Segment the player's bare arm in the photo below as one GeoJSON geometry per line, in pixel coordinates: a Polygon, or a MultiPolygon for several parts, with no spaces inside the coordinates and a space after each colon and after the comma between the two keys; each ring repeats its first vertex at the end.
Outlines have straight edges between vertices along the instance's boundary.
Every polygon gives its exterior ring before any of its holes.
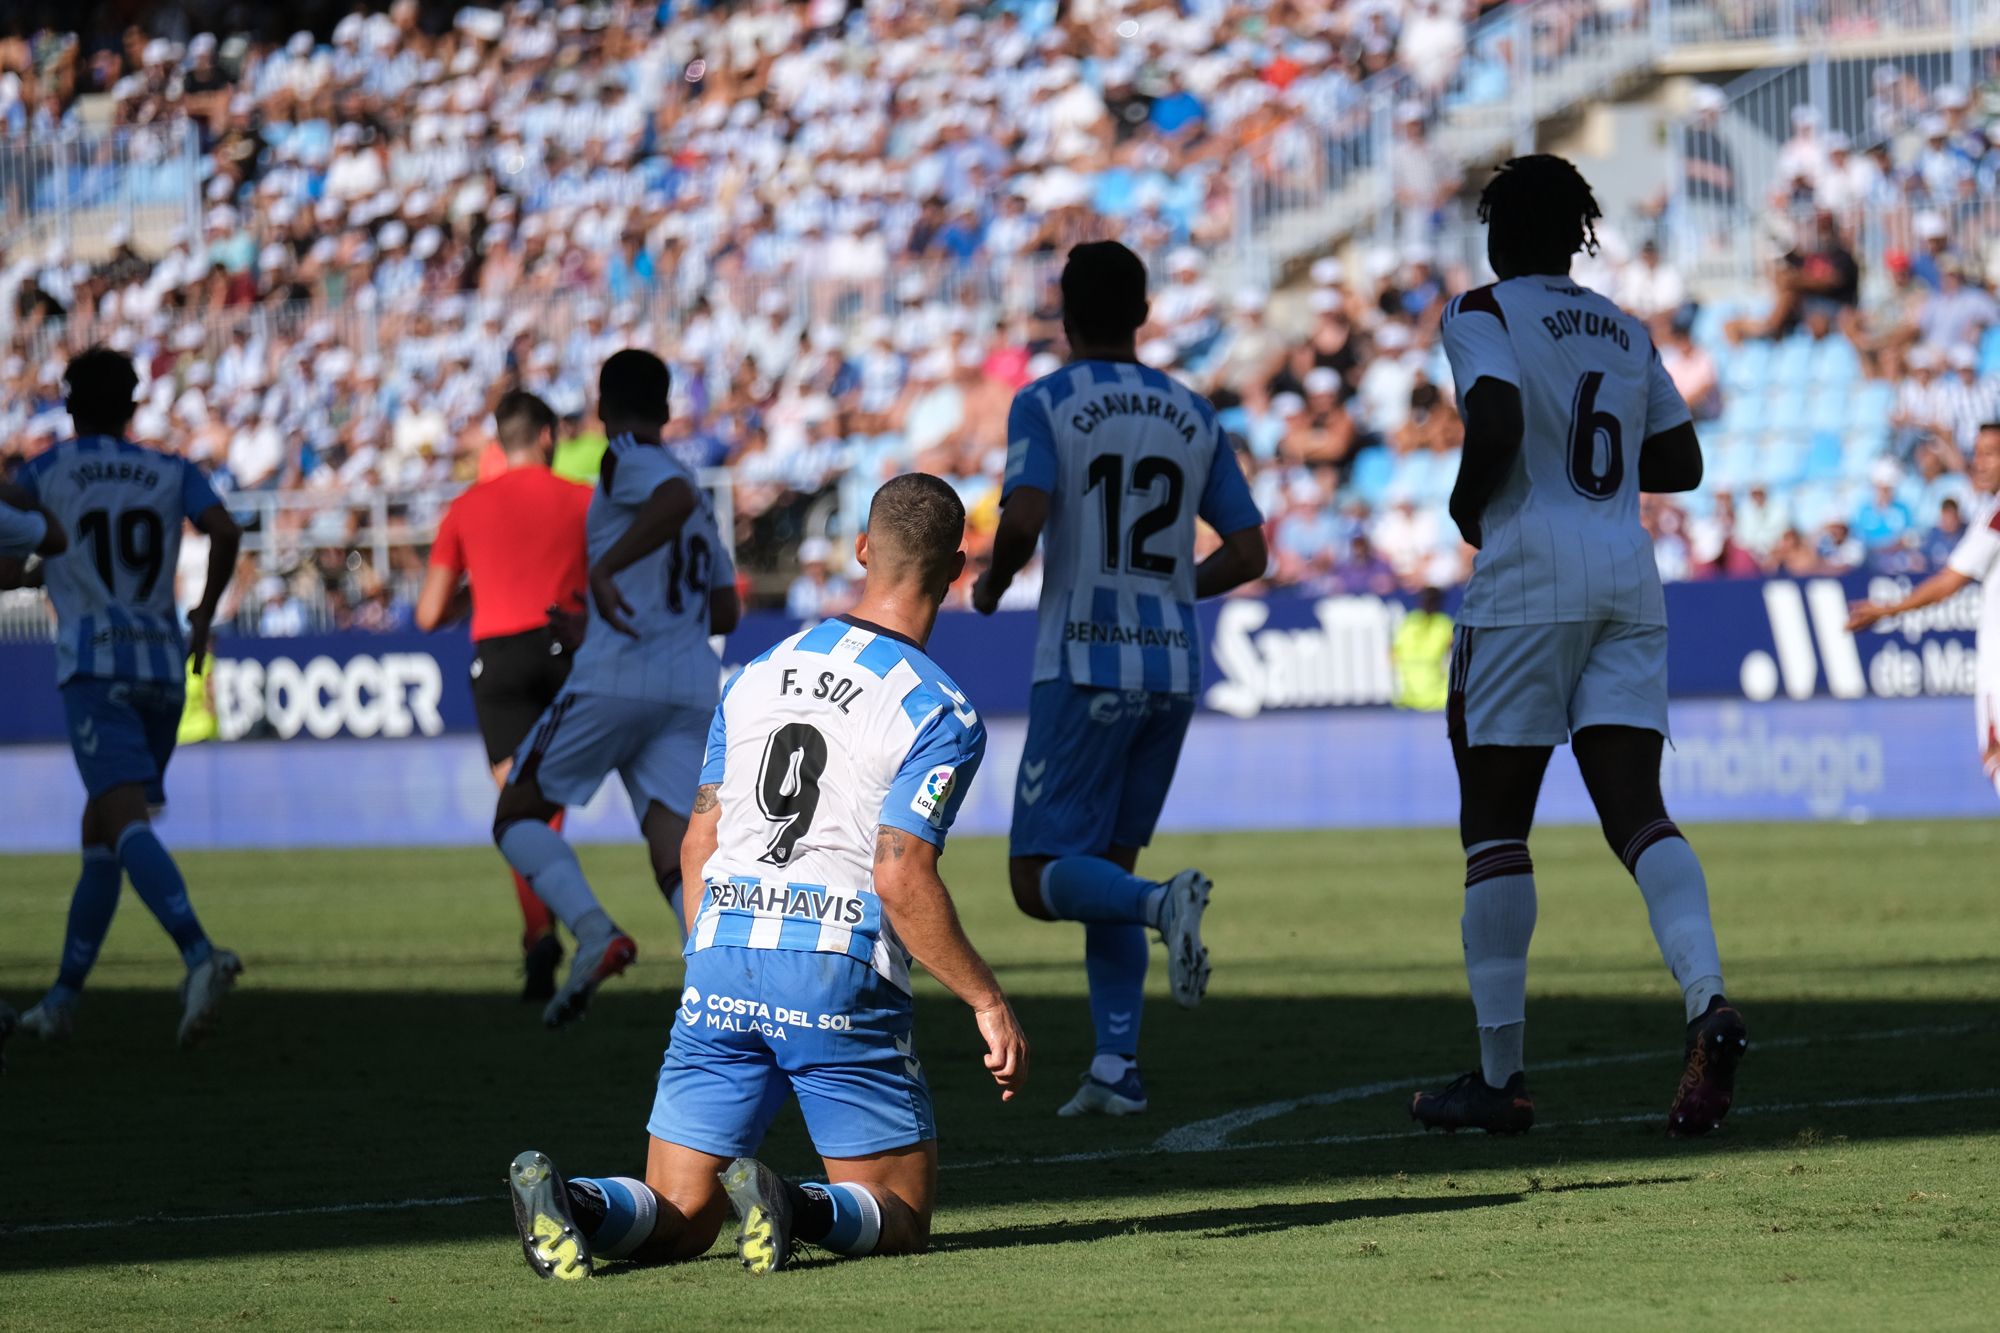
{"type": "Polygon", "coordinates": [[[188,612],[188,659],[197,664],[198,674],[207,659],[208,645],[213,619],[234,574],[242,538],[242,530],[226,508],[214,504],[191,520],[196,529],[208,537],[210,544],[204,591],[199,603],[188,612]]]}
{"type": "Polygon", "coordinates": [[[1503,483],[1519,454],[1525,427],[1520,391],[1517,386],[1482,376],[1464,396],[1465,441],[1460,469],[1449,503],[1449,512],[1467,542],[1477,548],[1482,544],[1481,522],[1487,505],[1503,483]]]}
{"type": "Polygon", "coordinates": [[[1857,632],[1871,627],[1885,618],[1930,606],[1948,599],[1973,582],[1971,577],[1947,567],[1930,576],[1901,600],[1891,603],[1881,603],[1863,600],[1852,603],[1847,628],[1849,632],[1857,632]]]}
{"type": "Polygon", "coordinates": [[[661,484],[640,508],[629,528],[591,568],[589,578],[591,594],[599,614],[615,630],[633,638],[637,635],[625,617],[634,609],[624,600],[615,583],[616,574],[675,540],[699,503],[693,487],[678,476],[661,484]]]}
{"type": "Polygon", "coordinates": [[[708,598],[708,623],[711,634],[726,635],[734,631],[741,619],[741,600],[734,585],[710,590],[708,598]]]}
{"type": "Polygon", "coordinates": [[[1644,439],[1639,460],[1640,488],[1642,492],[1657,494],[1682,493],[1697,490],[1703,478],[1704,466],[1700,445],[1693,422],[1689,421],[1644,439]]]}
{"type": "Polygon", "coordinates": [[[1003,504],[994,539],[988,567],[976,582],[972,593],[973,605],[981,614],[992,614],[1015,577],[1032,557],[1048,516],[1050,495],[1037,487],[1020,486],[1011,493],[1003,504]]]}
{"type": "Polygon", "coordinates": [[[1268,566],[1268,546],[1262,526],[1251,526],[1222,536],[1221,545],[1204,559],[1196,569],[1195,594],[1198,600],[1219,596],[1263,576],[1268,566]]]}
{"type": "Polygon", "coordinates": [[[717,848],[721,815],[718,783],[707,783],[698,787],[681,849],[682,890],[682,909],[684,930],[691,936],[704,896],[703,870],[717,848]]]}
{"type": "Polygon", "coordinates": [[[926,840],[885,825],[878,830],[873,873],[875,889],[888,920],[911,955],[945,987],[974,1010],[976,1022],[989,1050],[984,1063],[1002,1090],[1002,1100],[1011,1100],[1027,1080],[1028,1042],[995,976],[965,935],[948,892],[937,872],[938,848],[926,840]]]}
{"type": "Polygon", "coordinates": [[[471,591],[458,572],[445,566],[433,564],[427,567],[425,577],[414,612],[414,622],[421,631],[430,632],[463,620],[471,611],[471,591]]]}

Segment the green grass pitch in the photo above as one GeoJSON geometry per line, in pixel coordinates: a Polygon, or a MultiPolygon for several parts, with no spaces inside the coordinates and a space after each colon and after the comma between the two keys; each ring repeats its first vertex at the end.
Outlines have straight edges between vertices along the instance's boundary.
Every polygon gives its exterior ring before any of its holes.
{"type": "MultiPolygon", "coordinates": [[[[1197,1012],[1171,1007],[1157,950],[1143,1045],[1153,1111],[1126,1122],[1055,1119],[1090,1049],[1078,928],[1029,922],[1010,906],[997,842],[963,839],[943,861],[970,930],[1014,996],[1036,1050],[1025,1099],[1003,1107],[978,1065],[970,1015],[925,981],[919,1036],[937,1098],[945,1166],[933,1253],[918,1258],[820,1262],[756,1281],[722,1251],[672,1270],[613,1270],[586,1284],[537,1283],[522,1264],[501,1190],[510,1155],[537,1145],[570,1170],[637,1174],[658,1058],[680,984],[677,937],[633,847],[590,849],[586,864],[642,948],[577,1031],[550,1035],[515,998],[512,898],[490,849],[190,855],[184,859],[205,922],[249,967],[217,1036],[192,1054],[174,1049],[176,960],[129,893],[67,1048],[15,1040],[0,1094],[7,1158],[0,1216],[0,1328],[885,1328],[1216,1327],[1740,1328],[1991,1327],[2000,1278],[2000,822],[1701,828],[1725,965],[1753,1032],[1736,1114],[1715,1139],[1686,1145],[1662,1137],[1683,1024],[1634,888],[1591,830],[1547,829],[1536,836],[1542,915],[1531,961],[1528,1054],[1543,1124],[1522,1140],[1413,1135],[1408,1092],[1474,1060],[1458,940],[1460,854],[1445,831],[1166,838],[1141,864],[1164,873],[1192,860],[1214,874],[1212,990],[1197,1012]]],[[[24,1008],[53,974],[73,861],[23,857],[8,862],[0,992],[24,1008]]],[[[795,1112],[786,1112],[765,1155],[794,1173],[814,1163],[795,1112]]]]}

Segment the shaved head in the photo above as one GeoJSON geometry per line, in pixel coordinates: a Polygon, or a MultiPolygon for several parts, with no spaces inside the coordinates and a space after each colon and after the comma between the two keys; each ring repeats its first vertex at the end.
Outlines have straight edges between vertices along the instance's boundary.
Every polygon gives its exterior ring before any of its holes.
{"type": "Polygon", "coordinates": [[[889,480],[876,493],[870,507],[867,531],[872,570],[893,581],[911,578],[928,588],[948,585],[956,572],[956,558],[964,535],[965,509],[956,492],[941,479],[924,473],[908,473],[889,480]]]}

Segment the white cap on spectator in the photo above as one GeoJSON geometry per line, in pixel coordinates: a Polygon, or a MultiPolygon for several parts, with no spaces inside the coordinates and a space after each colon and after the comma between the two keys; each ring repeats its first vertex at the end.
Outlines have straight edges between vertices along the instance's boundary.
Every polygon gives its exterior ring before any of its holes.
{"type": "Polygon", "coordinates": [[[360,13],[348,13],[334,27],[332,35],[335,44],[345,46],[359,44],[362,39],[365,27],[365,19],[360,13]]]}
{"type": "Polygon", "coordinates": [[[1851,150],[1851,140],[1845,132],[1835,131],[1826,136],[1825,145],[1829,153],[1844,153],[1851,150]]]}
{"type": "Polygon", "coordinates": [[[186,324],[176,330],[173,337],[173,346],[179,350],[192,350],[201,346],[203,339],[202,331],[198,325],[186,324]]]}
{"type": "Polygon", "coordinates": [[[1926,210],[1918,213],[1913,220],[1913,228],[1917,237],[1928,240],[1943,237],[1946,233],[1946,225],[1942,216],[1935,212],[1926,210]]]}
{"type": "Polygon", "coordinates": [[[1816,107],[1806,104],[1795,105],[1790,114],[1790,120],[1795,129],[1816,129],[1822,122],[1821,114],[1816,107]]]}
{"type": "Polygon", "coordinates": [[[1873,486],[1893,488],[1901,483],[1903,471],[1893,459],[1883,458],[1876,461],[1870,470],[1870,481],[1873,486]]]}
{"type": "Polygon", "coordinates": [[[1387,246],[1378,246],[1369,250],[1365,258],[1364,265],[1368,278],[1372,281],[1379,281],[1394,273],[1398,265],[1396,253],[1387,246]]]}
{"type": "Polygon", "coordinates": [[[1323,288],[1313,291],[1308,298],[1309,309],[1315,314],[1324,314],[1340,310],[1343,304],[1341,295],[1335,290],[1323,288]]]}
{"type": "Polygon", "coordinates": [[[1171,367],[1178,358],[1179,350],[1170,340],[1163,338],[1148,341],[1138,349],[1140,363],[1159,368],[1171,367]]]}
{"type": "Polygon", "coordinates": [[[1238,291],[1232,299],[1233,307],[1239,312],[1247,314],[1259,313],[1265,310],[1268,304],[1268,294],[1260,288],[1251,287],[1238,291]]]}
{"type": "Polygon", "coordinates": [[[172,44],[164,38],[153,38],[143,45],[141,58],[143,63],[150,66],[167,63],[172,57],[172,44]]]}
{"type": "Polygon", "coordinates": [[[824,564],[829,562],[832,552],[831,544],[824,537],[809,537],[799,545],[798,556],[801,565],[824,564]]]}
{"type": "Polygon", "coordinates": [[[209,53],[213,53],[217,48],[217,40],[213,33],[207,32],[202,32],[193,36],[188,43],[187,53],[190,58],[209,53]]]}
{"type": "Polygon", "coordinates": [[[264,246],[259,252],[258,261],[259,268],[265,270],[280,269],[291,265],[291,251],[285,246],[278,243],[271,243],[264,246]]]}
{"type": "Polygon", "coordinates": [[[408,228],[399,220],[392,220],[383,227],[376,238],[382,250],[387,251],[401,248],[408,242],[409,236],[408,228]]]}
{"type": "Polygon", "coordinates": [[[217,176],[209,182],[204,194],[210,203],[218,203],[229,200],[235,187],[228,177],[217,176]]]}
{"type": "Polygon", "coordinates": [[[1936,350],[1928,346],[1920,344],[1911,349],[1907,356],[1907,363],[1911,369],[1935,369],[1939,366],[1940,358],[1936,350]]]}
{"type": "Polygon", "coordinates": [[[363,138],[363,128],[358,122],[348,122],[340,125],[334,134],[334,143],[341,148],[360,144],[363,138]]]}
{"type": "Polygon", "coordinates": [[[1031,358],[1027,368],[1028,375],[1036,380],[1058,371],[1062,365],[1061,359],[1053,353],[1043,352],[1031,358]]]}
{"type": "Polygon", "coordinates": [[[117,223],[110,228],[106,236],[106,242],[113,249],[123,247],[131,242],[131,230],[125,223],[117,223]]]}
{"type": "Polygon", "coordinates": [[[427,260],[436,254],[441,247],[442,241],[442,234],[439,229],[433,226],[426,226],[417,233],[412,243],[412,256],[419,260],[427,260]]]}
{"type": "Polygon", "coordinates": [[[1304,402],[1300,395],[1288,391],[1277,394],[1273,397],[1270,404],[1272,412],[1281,419],[1289,419],[1297,415],[1303,410],[1304,402]]]}
{"type": "Polygon", "coordinates": [[[1304,376],[1304,386],[1308,394],[1315,396],[1336,394],[1340,388],[1341,380],[1338,372],[1328,367],[1316,367],[1304,376]]]}
{"type": "Polygon", "coordinates": [[[1404,124],[1421,122],[1424,117],[1424,109],[1421,103],[1413,99],[1407,99],[1398,104],[1395,113],[1396,120],[1400,123],[1404,124]]]}
{"type": "Polygon", "coordinates": [[[1947,362],[1952,369],[1957,370],[1976,369],[1978,362],[1978,355],[1970,345],[1960,344],[1952,347],[1947,354],[1947,362]]]}
{"type": "Polygon", "coordinates": [[[1317,287],[1326,288],[1338,286],[1344,278],[1344,264],[1336,257],[1323,257],[1314,261],[1310,269],[1310,279],[1317,287]]]}
{"type": "Polygon", "coordinates": [[[1965,108],[1968,104],[1968,96],[1965,89],[1955,84],[1947,83],[1938,85],[1933,94],[1935,105],[1942,110],[1955,110],[1965,108]]]}
{"type": "Polygon", "coordinates": [[[1927,140],[1945,137],[1949,131],[1945,118],[1936,114],[1927,114],[1919,119],[1918,128],[1920,135],[1927,140]]]}
{"type": "Polygon", "coordinates": [[[1722,89],[1714,85],[1704,83],[1697,85],[1692,94],[1692,103],[1695,110],[1703,112],[1719,112],[1727,106],[1727,96],[1722,89]]]}
{"type": "Polygon", "coordinates": [[[311,55],[314,49],[314,39],[309,31],[297,31],[288,39],[286,46],[287,53],[295,59],[311,55]]]}
{"type": "Polygon", "coordinates": [[[1393,352],[1400,351],[1410,346],[1411,338],[1409,329],[1400,323],[1389,320],[1375,331],[1374,339],[1378,349],[1393,352]]]}
{"type": "Polygon", "coordinates": [[[1402,256],[1403,262],[1408,265],[1432,265],[1435,261],[1435,252],[1431,246],[1421,242],[1414,242],[1404,248],[1402,256]]]}
{"type": "Polygon", "coordinates": [[[1201,266],[1199,252],[1192,247],[1183,246],[1173,251],[1168,258],[1168,267],[1170,272],[1197,272],[1201,266]]]}

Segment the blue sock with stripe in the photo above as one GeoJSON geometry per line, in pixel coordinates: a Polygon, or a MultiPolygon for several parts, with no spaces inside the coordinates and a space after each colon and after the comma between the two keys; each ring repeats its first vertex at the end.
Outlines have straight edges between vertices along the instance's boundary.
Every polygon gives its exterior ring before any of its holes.
{"type": "Polygon", "coordinates": [[[1158,926],[1158,909],[1166,893],[1163,885],[1137,877],[1104,857],[1075,855],[1054,859],[1044,867],[1041,878],[1041,896],[1051,915],[1058,919],[1085,922],[1158,926]]]}
{"type": "Polygon", "coordinates": [[[123,872],[116,855],[110,848],[95,846],[83,850],[82,866],[69,909],[64,949],[56,984],[48,994],[59,1002],[70,1002],[82,988],[96,960],[117,906],[122,886],[123,872]]]}
{"type": "Polygon", "coordinates": [[[852,1256],[866,1255],[873,1252],[879,1240],[882,1221],[880,1203],[870,1191],[859,1184],[845,1182],[828,1184],[806,1183],[799,1187],[809,1198],[823,1198],[832,1208],[831,1227],[820,1238],[800,1236],[811,1243],[836,1252],[852,1256]]]}
{"type": "Polygon", "coordinates": [[[206,960],[213,949],[189,902],[184,879],[170,854],[146,821],[136,821],[120,833],[116,845],[117,857],[138,895],[179,948],[184,964],[191,969],[206,960]]]}
{"type": "Polygon", "coordinates": [[[519,819],[500,830],[495,842],[507,862],[527,881],[537,896],[579,939],[595,938],[613,927],[590,888],[573,848],[548,824],[538,819],[519,819]]]}
{"type": "Polygon", "coordinates": [[[1097,922],[1086,925],[1086,965],[1092,1021],[1095,1029],[1095,1054],[1135,1059],[1138,1047],[1144,983],[1151,953],[1145,926],[1097,922]]]}
{"type": "Polygon", "coordinates": [[[658,1197],[643,1181],[625,1177],[592,1178],[576,1177],[567,1181],[573,1196],[579,1191],[595,1195],[602,1204],[601,1216],[593,1219],[593,1210],[573,1207],[573,1217],[589,1242],[594,1256],[614,1259],[628,1257],[653,1234],[658,1215],[658,1197]]]}

